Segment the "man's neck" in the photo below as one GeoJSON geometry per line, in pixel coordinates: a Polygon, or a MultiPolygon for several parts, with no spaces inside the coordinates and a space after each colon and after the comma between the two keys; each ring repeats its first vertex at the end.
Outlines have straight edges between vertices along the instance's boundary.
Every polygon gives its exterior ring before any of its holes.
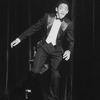
{"type": "Polygon", "coordinates": [[[56,19],[58,19],[62,22],[64,18],[61,19],[58,14],[57,12],[56,14],[56,19]]]}
{"type": "Polygon", "coordinates": [[[59,19],[60,19],[60,18],[57,12],[56,14],[56,18],[59,19]]]}

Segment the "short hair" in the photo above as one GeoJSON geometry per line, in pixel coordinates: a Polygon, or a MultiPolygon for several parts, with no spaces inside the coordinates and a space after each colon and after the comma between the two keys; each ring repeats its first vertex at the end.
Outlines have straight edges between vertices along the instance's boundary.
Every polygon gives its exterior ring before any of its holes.
{"type": "Polygon", "coordinates": [[[67,5],[68,5],[68,9],[69,7],[69,3],[65,0],[59,0],[57,4],[57,7],[61,4],[63,3],[67,5]]]}

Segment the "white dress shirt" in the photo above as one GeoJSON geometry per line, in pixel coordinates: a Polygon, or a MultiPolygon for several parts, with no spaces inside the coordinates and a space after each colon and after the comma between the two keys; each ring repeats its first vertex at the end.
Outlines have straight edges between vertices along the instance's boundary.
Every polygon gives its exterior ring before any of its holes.
{"type": "Polygon", "coordinates": [[[49,34],[46,40],[47,43],[53,43],[51,44],[56,45],[56,40],[59,29],[61,25],[61,21],[58,19],[54,19],[54,21],[49,34]]]}

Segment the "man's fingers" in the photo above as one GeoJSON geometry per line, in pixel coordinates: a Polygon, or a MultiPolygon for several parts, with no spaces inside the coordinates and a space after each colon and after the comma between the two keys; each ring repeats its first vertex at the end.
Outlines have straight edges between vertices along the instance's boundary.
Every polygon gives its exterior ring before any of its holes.
{"type": "Polygon", "coordinates": [[[12,42],[11,44],[11,48],[12,48],[18,44],[16,42],[12,42]]]}
{"type": "Polygon", "coordinates": [[[66,56],[65,60],[67,60],[65,61],[69,60],[70,56],[66,56]]]}
{"type": "Polygon", "coordinates": [[[67,55],[62,58],[66,60],[66,61],[69,60],[70,57],[67,55]]]}
{"type": "Polygon", "coordinates": [[[13,43],[11,43],[11,48],[13,48],[13,43]]]}
{"type": "Polygon", "coordinates": [[[66,53],[64,53],[63,56],[64,58],[66,55],[66,53]]]}
{"type": "Polygon", "coordinates": [[[69,60],[70,56],[70,52],[68,50],[64,52],[66,53],[63,54],[63,59],[67,60],[65,61],[69,60]]]}
{"type": "Polygon", "coordinates": [[[69,57],[65,58],[66,62],[69,58],[67,58],[69,57]]]}
{"type": "Polygon", "coordinates": [[[69,55],[63,55],[63,58],[65,58],[69,55]]]}
{"type": "Polygon", "coordinates": [[[16,46],[17,44],[18,43],[14,43],[13,46],[16,46]]]}

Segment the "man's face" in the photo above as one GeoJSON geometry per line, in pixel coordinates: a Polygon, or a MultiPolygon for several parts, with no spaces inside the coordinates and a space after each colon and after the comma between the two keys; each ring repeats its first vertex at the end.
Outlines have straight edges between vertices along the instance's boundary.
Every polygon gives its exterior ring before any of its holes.
{"type": "Polygon", "coordinates": [[[61,19],[65,17],[68,12],[68,5],[63,3],[59,5],[58,8],[56,8],[57,13],[59,18],[61,19]]]}

